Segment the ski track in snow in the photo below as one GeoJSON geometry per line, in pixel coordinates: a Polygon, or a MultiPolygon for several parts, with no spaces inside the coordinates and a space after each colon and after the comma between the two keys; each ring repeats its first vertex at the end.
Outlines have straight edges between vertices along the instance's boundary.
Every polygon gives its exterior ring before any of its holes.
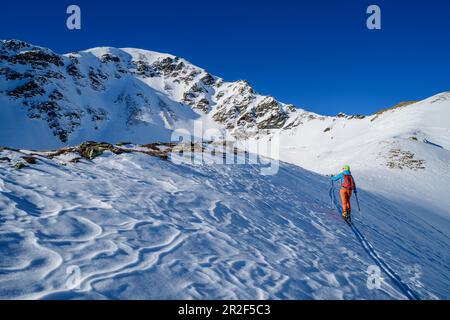
{"type": "MultiPolygon", "coordinates": [[[[113,156],[106,153],[93,161],[61,166],[57,161],[39,158],[38,164],[18,171],[0,163],[0,297],[34,299],[236,299],[371,299],[404,298],[404,292],[391,277],[383,282],[382,290],[369,290],[366,286],[367,268],[372,262],[358,241],[329,205],[326,179],[292,165],[282,164],[276,176],[260,176],[260,167],[255,165],[179,165],[144,155],[128,154],[113,156]],[[78,270],[79,280],[73,287],[73,266],[78,270]]],[[[444,263],[434,262],[423,266],[424,279],[412,283],[424,298],[448,298],[448,256],[442,234],[433,235],[433,241],[440,241],[430,256],[444,263]]],[[[387,253],[395,248],[396,254],[389,257],[389,263],[408,264],[426,259],[408,241],[397,244],[384,240],[377,247],[384,246],[387,253]]],[[[373,207],[370,215],[376,218],[373,207]]]]}

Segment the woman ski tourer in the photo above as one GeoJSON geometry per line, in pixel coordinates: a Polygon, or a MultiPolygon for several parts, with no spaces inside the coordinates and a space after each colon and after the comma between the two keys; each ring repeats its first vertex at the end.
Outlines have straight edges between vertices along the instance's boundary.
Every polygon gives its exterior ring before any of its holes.
{"type": "Polygon", "coordinates": [[[335,176],[331,176],[332,181],[340,181],[340,195],[342,203],[342,215],[343,219],[347,221],[351,221],[351,205],[350,200],[353,192],[357,193],[356,189],[356,185],[353,177],[351,173],[349,164],[342,167],[342,172],[335,176]]]}

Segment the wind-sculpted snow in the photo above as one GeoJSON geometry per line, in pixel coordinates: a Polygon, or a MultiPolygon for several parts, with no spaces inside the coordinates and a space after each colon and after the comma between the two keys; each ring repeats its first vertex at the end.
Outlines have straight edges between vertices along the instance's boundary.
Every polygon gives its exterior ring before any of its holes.
{"type": "MultiPolygon", "coordinates": [[[[91,161],[82,158],[78,163],[71,163],[66,155],[50,159],[36,155],[37,163],[18,170],[13,167],[23,154],[17,151],[2,150],[0,156],[9,158],[10,162],[0,161],[0,298],[53,299],[167,299],[189,298],[202,299],[363,299],[408,299],[392,280],[381,272],[381,289],[369,290],[367,268],[374,263],[352,231],[339,217],[328,197],[329,182],[325,178],[292,165],[281,163],[278,174],[264,177],[258,164],[233,165],[179,164],[137,152],[114,155],[107,151],[91,161]]],[[[354,216],[355,224],[386,264],[422,299],[450,297],[448,234],[409,213],[410,207],[404,207],[360,190],[363,214],[354,216]]]]}

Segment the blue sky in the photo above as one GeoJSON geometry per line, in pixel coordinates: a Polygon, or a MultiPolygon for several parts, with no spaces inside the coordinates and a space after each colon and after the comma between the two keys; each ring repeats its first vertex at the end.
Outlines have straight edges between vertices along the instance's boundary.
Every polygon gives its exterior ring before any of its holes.
{"type": "Polygon", "coordinates": [[[174,1],[140,1],[136,0],[118,1],[44,1],[8,1],[0,4],[0,39],[15,38],[48,47],[59,53],[63,53],[99,46],[135,47],[169,53],[183,57],[214,74],[229,80],[247,79],[259,92],[272,95],[278,99],[320,113],[333,115],[341,111],[348,113],[370,113],[401,101],[421,99],[440,92],[450,90],[450,0],[415,1],[411,0],[380,1],[348,0],[343,1],[247,0],[210,1],[204,0],[174,1]],[[78,4],[82,11],[82,31],[70,31],[65,27],[66,9],[69,4],[78,4]],[[371,4],[380,5],[382,13],[382,30],[371,31],[366,28],[366,8],[371,4]]]}

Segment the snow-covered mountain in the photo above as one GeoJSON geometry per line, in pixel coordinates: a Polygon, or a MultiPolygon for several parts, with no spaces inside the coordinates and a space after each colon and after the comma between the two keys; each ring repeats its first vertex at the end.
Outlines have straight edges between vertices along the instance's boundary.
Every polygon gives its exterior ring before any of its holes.
{"type": "MultiPolygon", "coordinates": [[[[450,196],[450,92],[442,93],[421,101],[403,103],[372,115],[352,115],[322,116],[259,94],[245,81],[227,82],[179,57],[138,49],[97,48],[63,55],[17,40],[7,40],[0,44],[0,297],[13,298],[436,298],[449,298],[450,196]],[[261,164],[214,165],[207,161],[187,164],[175,162],[178,144],[147,144],[156,141],[169,141],[174,129],[191,128],[199,122],[204,130],[213,128],[230,134],[242,150],[246,144],[259,145],[258,154],[274,157],[265,147],[278,140],[280,166],[276,176],[260,175],[261,164]],[[338,204],[323,174],[336,173],[343,164],[350,164],[360,190],[361,215],[355,210],[355,228],[351,229],[338,217],[338,204]],[[381,290],[370,290],[367,284],[367,266],[380,266],[383,279],[381,290]],[[80,275],[80,288],[66,285],[74,271],[80,275]],[[81,143],[88,140],[110,142],[101,144],[81,143]]],[[[196,151],[220,147],[216,143],[192,146],[196,151]]]]}

